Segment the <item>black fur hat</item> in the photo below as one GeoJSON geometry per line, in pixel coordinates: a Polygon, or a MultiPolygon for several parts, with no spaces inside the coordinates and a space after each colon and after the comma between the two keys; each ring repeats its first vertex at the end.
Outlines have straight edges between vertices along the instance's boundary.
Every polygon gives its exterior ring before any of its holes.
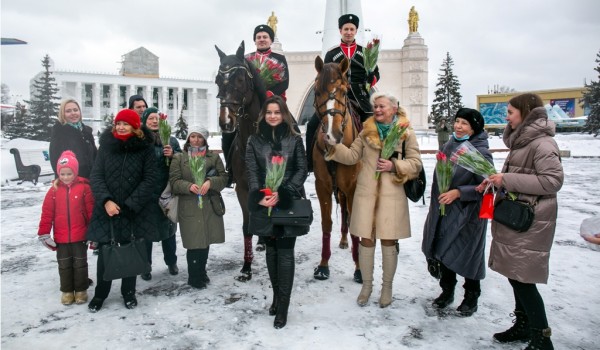
{"type": "Polygon", "coordinates": [[[484,119],[480,112],[474,109],[468,108],[460,108],[457,112],[455,118],[461,118],[467,120],[474,132],[474,135],[476,135],[483,131],[484,127],[484,119]]]}
{"type": "Polygon", "coordinates": [[[344,26],[343,25],[347,23],[351,23],[355,25],[358,30],[359,24],[359,17],[353,14],[346,14],[341,16],[340,16],[338,20],[339,29],[340,29],[344,26]]]}
{"type": "Polygon", "coordinates": [[[272,28],[269,26],[265,24],[263,24],[257,26],[254,31],[254,40],[256,40],[256,34],[260,32],[266,32],[269,36],[272,42],[274,39],[275,33],[274,33],[272,28]]]}

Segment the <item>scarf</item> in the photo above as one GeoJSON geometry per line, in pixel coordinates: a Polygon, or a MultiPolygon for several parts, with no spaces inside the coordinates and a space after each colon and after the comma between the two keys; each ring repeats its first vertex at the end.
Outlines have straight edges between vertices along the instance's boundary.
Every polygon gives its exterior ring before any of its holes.
{"type": "Polygon", "coordinates": [[[79,121],[75,123],[67,122],[67,124],[81,131],[83,126],[81,121],[79,121]]]}
{"type": "Polygon", "coordinates": [[[377,127],[378,133],[381,140],[385,140],[385,139],[389,133],[392,126],[396,123],[398,119],[397,115],[395,115],[391,123],[387,124],[380,123],[376,121],[375,122],[375,123],[377,127]]]}
{"type": "Polygon", "coordinates": [[[117,132],[114,132],[112,133],[115,138],[121,140],[121,141],[125,141],[135,135],[132,133],[127,134],[123,135],[117,134],[117,132]]]}

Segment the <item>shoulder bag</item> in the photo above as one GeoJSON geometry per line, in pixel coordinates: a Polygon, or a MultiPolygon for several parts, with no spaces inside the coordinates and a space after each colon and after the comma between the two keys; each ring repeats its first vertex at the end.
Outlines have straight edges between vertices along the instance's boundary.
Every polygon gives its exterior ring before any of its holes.
{"type": "Polygon", "coordinates": [[[531,226],[534,219],[534,206],[526,202],[516,200],[512,200],[509,198],[504,198],[497,202],[494,208],[493,220],[508,227],[513,230],[519,232],[526,232],[531,226]]]}
{"type": "MultiPolygon", "coordinates": [[[[407,197],[413,202],[418,202],[422,197],[423,201],[423,204],[425,204],[425,200],[424,196],[426,185],[426,175],[422,164],[421,162],[422,167],[418,177],[414,179],[407,181],[404,185],[405,192],[407,197]]],[[[402,158],[400,159],[405,159],[405,141],[402,141],[402,158]]]]}
{"type": "Polygon", "coordinates": [[[159,204],[165,216],[167,216],[173,223],[177,223],[178,219],[177,220],[178,210],[178,196],[172,193],[170,182],[168,182],[166,187],[159,197],[159,204]]]}
{"type": "Polygon", "coordinates": [[[130,242],[121,244],[115,241],[112,217],[110,220],[111,238],[110,244],[103,245],[101,253],[103,258],[104,270],[103,279],[107,281],[140,275],[151,271],[151,266],[148,259],[145,240],[143,238],[137,239],[134,237],[132,229],[130,242]]]}
{"type": "Polygon", "coordinates": [[[293,199],[291,208],[285,209],[276,209],[271,212],[271,222],[273,225],[290,226],[311,226],[313,219],[313,212],[310,200],[303,198],[299,199],[293,199]]]}

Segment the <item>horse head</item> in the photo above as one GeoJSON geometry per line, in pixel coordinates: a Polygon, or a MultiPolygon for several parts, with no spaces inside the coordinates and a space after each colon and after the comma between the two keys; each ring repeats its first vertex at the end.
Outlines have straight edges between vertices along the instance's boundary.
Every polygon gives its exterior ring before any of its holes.
{"type": "Polygon", "coordinates": [[[315,67],[318,73],[314,84],[315,97],[314,101],[316,113],[320,120],[321,127],[324,133],[330,138],[336,139],[337,144],[341,142],[343,138],[345,127],[352,127],[350,118],[348,115],[348,100],[347,96],[348,86],[348,82],[346,73],[349,68],[349,62],[345,57],[339,64],[334,62],[325,64],[319,55],[315,60],[315,67]]]}
{"type": "Polygon", "coordinates": [[[246,107],[252,102],[255,88],[255,73],[244,57],[244,42],[243,40],[234,55],[227,55],[215,45],[217,51],[220,58],[220,66],[214,82],[218,85],[218,92],[217,96],[220,100],[220,107],[219,124],[223,133],[228,133],[235,132],[239,122],[239,118],[248,118],[246,107]]]}

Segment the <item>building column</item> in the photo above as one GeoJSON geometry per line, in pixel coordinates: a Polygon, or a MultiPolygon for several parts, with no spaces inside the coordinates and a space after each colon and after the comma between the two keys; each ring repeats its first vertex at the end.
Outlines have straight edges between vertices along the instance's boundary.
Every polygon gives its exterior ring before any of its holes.
{"type": "Polygon", "coordinates": [[[84,97],[82,93],[82,83],[80,82],[76,82],[75,95],[75,97],[79,103],[83,106],[84,106],[84,97]]]}
{"type": "Polygon", "coordinates": [[[147,85],[145,88],[145,93],[144,97],[148,105],[148,107],[153,107],[154,105],[153,106],[152,86],[147,85]]]}
{"type": "Polygon", "coordinates": [[[125,101],[126,105],[125,108],[127,108],[129,107],[128,104],[129,97],[136,94],[136,86],[134,85],[129,85],[127,89],[127,94],[125,97],[125,101]]]}
{"type": "Polygon", "coordinates": [[[179,87],[177,89],[177,96],[176,103],[174,106],[176,113],[177,117],[181,112],[181,108],[183,107],[183,88],[179,87]]]}
{"type": "Polygon", "coordinates": [[[100,83],[94,83],[93,88],[92,94],[92,99],[93,109],[92,107],[93,114],[91,117],[91,119],[97,120],[102,118],[101,114],[102,88],[100,83]]]}
{"type": "Polygon", "coordinates": [[[162,113],[169,113],[168,104],[168,87],[163,86],[161,89],[162,97],[161,99],[162,103],[161,110],[164,112],[162,113]]]}
{"type": "Polygon", "coordinates": [[[111,113],[115,115],[118,113],[119,107],[119,92],[120,92],[118,84],[112,84],[111,87],[110,105],[110,109],[111,113]]]}
{"type": "Polygon", "coordinates": [[[199,115],[199,113],[197,113],[197,109],[198,89],[193,87],[192,92],[191,101],[188,95],[188,104],[190,104],[190,106],[188,106],[188,118],[195,117],[199,115]]]}

